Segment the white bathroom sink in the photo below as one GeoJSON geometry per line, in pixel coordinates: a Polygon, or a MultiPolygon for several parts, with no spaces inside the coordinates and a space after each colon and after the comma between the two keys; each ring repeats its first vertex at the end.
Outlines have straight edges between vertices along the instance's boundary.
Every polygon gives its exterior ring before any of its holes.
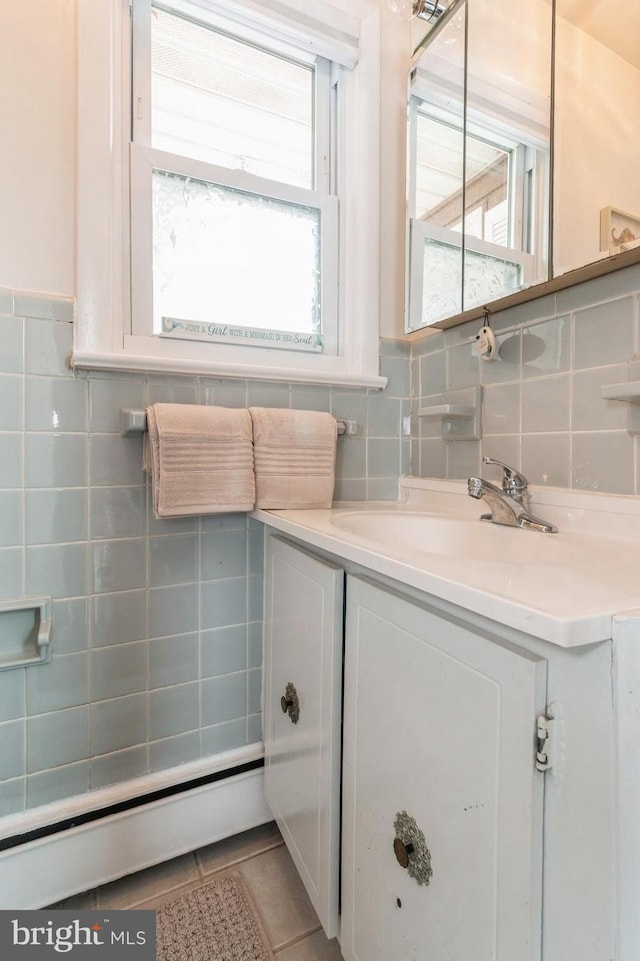
{"type": "Polygon", "coordinates": [[[576,491],[538,490],[531,510],[558,527],[559,533],[547,533],[499,525],[479,519],[484,507],[468,497],[466,482],[408,478],[400,484],[405,498],[391,504],[337,504],[333,509],[298,511],[256,511],[256,516],[265,523],[316,548],[477,613],[565,647],[578,646],[611,637],[613,615],[640,609],[640,502],[635,498],[576,491]]]}
{"type": "MultiPolygon", "coordinates": [[[[565,536],[529,531],[497,525],[475,519],[471,520],[426,513],[375,510],[371,511],[336,512],[329,522],[339,530],[389,548],[447,556],[457,556],[462,560],[467,560],[513,564],[536,564],[573,565],[580,557],[585,545],[578,546],[565,536]]],[[[603,545],[593,543],[593,548],[601,552],[603,545]]]]}

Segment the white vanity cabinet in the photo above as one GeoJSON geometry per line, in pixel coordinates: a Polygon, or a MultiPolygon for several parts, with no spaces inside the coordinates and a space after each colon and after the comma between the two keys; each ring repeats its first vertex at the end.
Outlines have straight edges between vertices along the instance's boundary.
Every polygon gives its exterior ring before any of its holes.
{"type": "MultiPolygon", "coordinates": [[[[632,800],[640,797],[635,781],[616,799],[614,676],[619,688],[626,683],[615,666],[611,639],[566,649],[501,624],[314,545],[316,555],[269,532],[266,539],[264,737],[266,797],[329,938],[337,934],[345,961],[637,961],[637,953],[617,950],[616,872],[626,884],[627,904],[638,887],[625,881],[622,870],[632,857],[618,851],[616,804],[627,812],[625,824],[633,819],[632,800]],[[550,717],[549,770],[536,769],[536,752],[547,750],[536,738],[550,717]],[[300,718],[292,720],[290,683],[296,688],[300,718]]],[[[633,940],[635,925],[624,922],[633,940]]]]}
{"type": "Polygon", "coordinates": [[[534,720],[546,705],[546,662],[539,657],[501,643],[367,580],[354,577],[348,579],[345,658],[343,790],[343,899],[341,945],[345,961],[408,961],[415,958],[437,961],[532,961],[540,958],[541,927],[543,778],[533,765],[534,720]]]}
{"type": "Polygon", "coordinates": [[[328,937],[336,936],[338,928],[341,703],[344,571],[274,537],[268,537],[266,548],[263,718],[265,750],[265,796],[328,937]]]}

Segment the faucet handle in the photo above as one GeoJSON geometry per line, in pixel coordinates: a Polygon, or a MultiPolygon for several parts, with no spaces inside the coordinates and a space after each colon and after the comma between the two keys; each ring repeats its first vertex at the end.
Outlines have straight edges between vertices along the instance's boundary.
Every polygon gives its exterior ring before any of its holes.
{"type": "Polygon", "coordinates": [[[499,466],[503,469],[504,473],[502,481],[502,487],[504,491],[511,494],[515,493],[520,494],[526,492],[528,485],[527,478],[514,468],[488,456],[482,456],[483,463],[499,466]]]}

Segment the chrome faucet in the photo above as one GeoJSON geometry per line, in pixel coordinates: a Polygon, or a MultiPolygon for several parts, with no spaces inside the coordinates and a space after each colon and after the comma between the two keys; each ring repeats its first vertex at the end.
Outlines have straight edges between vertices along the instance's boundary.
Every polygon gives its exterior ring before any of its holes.
{"type": "Polygon", "coordinates": [[[468,495],[477,499],[484,498],[492,512],[481,515],[481,520],[488,520],[494,523],[551,533],[557,533],[557,527],[530,513],[528,505],[529,500],[527,479],[515,469],[497,460],[484,456],[483,463],[495,465],[503,468],[502,489],[490,482],[478,477],[469,477],[468,482],[468,495]]]}

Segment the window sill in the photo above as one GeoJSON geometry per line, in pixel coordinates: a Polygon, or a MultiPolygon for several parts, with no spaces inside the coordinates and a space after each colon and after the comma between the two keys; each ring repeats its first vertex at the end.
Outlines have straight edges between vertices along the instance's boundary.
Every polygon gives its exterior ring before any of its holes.
{"type": "Polygon", "coordinates": [[[383,389],[387,386],[387,378],[379,375],[334,371],[316,371],[299,367],[280,367],[275,364],[258,367],[254,364],[229,363],[174,357],[139,355],[122,352],[97,352],[74,350],[71,359],[72,369],[104,370],[113,371],[170,374],[198,376],[221,377],[251,380],[305,383],[331,386],[360,387],[383,389]]]}

